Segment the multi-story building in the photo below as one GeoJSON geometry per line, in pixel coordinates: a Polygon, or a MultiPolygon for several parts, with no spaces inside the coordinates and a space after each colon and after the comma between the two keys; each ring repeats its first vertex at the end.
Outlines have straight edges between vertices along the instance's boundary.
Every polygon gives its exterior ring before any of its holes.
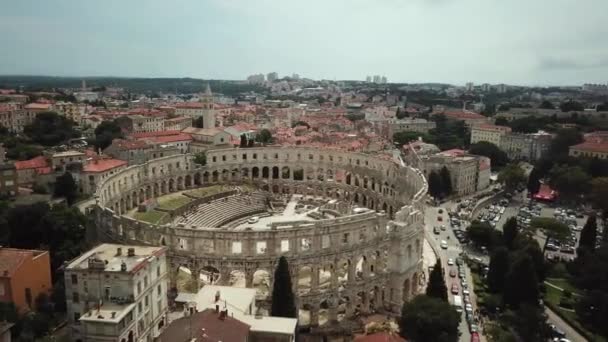
{"type": "Polygon", "coordinates": [[[169,131],[173,131],[171,130],[179,131],[192,126],[192,117],[180,116],[178,117],[171,118],[169,119],[165,119],[164,124],[164,129],[162,130],[169,131]]]}
{"type": "MultiPolygon", "coordinates": [[[[105,159],[95,158],[84,166],[79,176],[79,191],[84,194],[91,194],[95,192],[96,186],[100,180],[105,178],[114,173],[127,167],[127,161],[116,159],[105,159]]],[[[126,184],[120,184],[117,186],[126,186],[126,184]]],[[[120,189],[116,190],[120,192],[120,189]]]]}
{"type": "Polygon", "coordinates": [[[265,79],[265,76],[262,74],[255,74],[247,77],[247,79],[248,83],[253,84],[260,84],[264,83],[265,79]]]}
{"type": "Polygon", "coordinates": [[[49,294],[52,288],[50,269],[50,259],[48,251],[8,248],[0,247],[0,302],[9,303],[14,303],[19,311],[23,313],[35,308],[36,298],[41,294],[49,294]]]}
{"type": "Polygon", "coordinates": [[[608,159],[608,142],[603,142],[587,141],[570,147],[569,148],[569,155],[575,157],[586,157],[602,159],[608,159]]]}
{"type": "Polygon", "coordinates": [[[42,156],[38,156],[29,160],[19,161],[15,162],[15,168],[16,168],[18,184],[22,186],[32,185],[36,180],[38,176],[42,175],[46,175],[52,173],[52,169],[46,157],[42,156]]]}
{"type": "Polygon", "coordinates": [[[432,171],[438,172],[445,166],[450,173],[453,193],[459,196],[467,195],[482,190],[489,185],[490,171],[490,158],[468,154],[464,150],[454,149],[445,151],[429,156],[421,156],[419,159],[419,165],[427,177],[429,176],[432,171]]]}
{"type": "Polygon", "coordinates": [[[53,105],[53,110],[71,120],[79,124],[82,120],[82,116],[86,114],[86,104],[78,104],[67,102],[58,102],[53,105]]]}
{"type": "Polygon", "coordinates": [[[534,161],[540,159],[547,154],[550,148],[551,142],[553,136],[547,132],[539,131],[541,132],[531,134],[513,133],[506,134],[502,137],[499,145],[500,149],[507,153],[507,155],[510,159],[517,160],[521,160],[534,161]]]}
{"type": "Polygon", "coordinates": [[[231,146],[231,135],[223,130],[218,128],[205,129],[190,127],[181,132],[189,134],[193,140],[190,146],[191,152],[194,153],[202,152],[211,149],[216,148],[227,147],[231,146]]]}
{"type": "Polygon", "coordinates": [[[393,120],[389,122],[389,133],[391,140],[395,133],[408,131],[422,133],[428,133],[432,129],[436,128],[436,125],[434,121],[430,121],[423,119],[416,118],[414,119],[409,119],[393,120]]]}
{"type": "Polygon", "coordinates": [[[0,163],[0,194],[7,196],[14,196],[18,194],[18,182],[17,171],[14,163],[7,163],[5,160],[0,163]]]}
{"type": "Polygon", "coordinates": [[[69,263],[64,271],[68,322],[72,341],[118,341],[122,342],[151,341],[160,334],[167,323],[167,301],[168,279],[165,247],[145,246],[130,246],[114,244],[102,244],[90,250],[69,263]]]}
{"type": "Polygon", "coordinates": [[[278,74],[275,72],[270,72],[269,74],[268,72],[266,79],[267,77],[268,82],[272,82],[278,79],[278,74]]]}
{"type": "MultiPolygon", "coordinates": [[[[201,328],[207,328],[204,323],[218,323],[208,321],[209,318],[231,317],[246,325],[248,329],[243,329],[244,339],[237,339],[233,341],[266,342],[294,342],[297,319],[262,315],[256,304],[256,290],[249,288],[238,288],[226,286],[206,285],[198,291],[198,293],[179,294],[175,301],[183,303],[186,308],[190,305],[194,305],[191,309],[201,312],[206,312],[212,316],[203,315],[203,319],[201,328]]],[[[180,333],[184,326],[183,319],[178,319],[168,327],[161,337],[163,341],[188,342],[180,338],[180,333]]]]}
{"type": "Polygon", "coordinates": [[[165,121],[163,117],[154,115],[129,115],[128,118],[130,121],[130,125],[131,131],[136,133],[141,132],[156,132],[164,130],[164,123],[165,121]]]}
{"type": "Polygon", "coordinates": [[[194,120],[200,117],[203,117],[203,128],[212,128],[216,127],[216,111],[212,93],[209,85],[207,84],[204,94],[201,97],[199,102],[188,102],[177,104],[175,112],[176,115],[190,117],[194,120]]]}
{"type": "Polygon", "coordinates": [[[437,114],[444,114],[448,120],[464,121],[466,125],[470,127],[478,125],[488,124],[489,122],[488,118],[480,114],[468,111],[449,111],[441,113],[434,113],[437,114]]]}
{"type": "Polygon", "coordinates": [[[511,132],[511,128],[506,126],[502,126],[487,124],[482,124],[471,127],[471,144],[484,141],[491,143],[499,147],[501,142],[501,137],[511,132]]]}

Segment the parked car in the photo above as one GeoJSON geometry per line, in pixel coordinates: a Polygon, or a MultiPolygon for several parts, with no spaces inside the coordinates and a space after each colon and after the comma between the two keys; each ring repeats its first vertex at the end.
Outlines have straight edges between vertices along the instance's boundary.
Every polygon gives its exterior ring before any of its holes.
{"type": "Polygon", "coordinates": [[[454,294],[458,294],[459,292],[459,290],[458,285],[454,284],[453,284],[451,288],[451,293],[454,294]]]}

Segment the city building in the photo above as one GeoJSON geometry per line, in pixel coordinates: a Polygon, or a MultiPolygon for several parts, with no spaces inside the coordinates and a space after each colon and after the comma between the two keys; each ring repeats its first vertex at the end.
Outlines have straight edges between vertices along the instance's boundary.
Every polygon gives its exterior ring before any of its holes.
{"type": "Polygon", "coordinates": [[[478,125],[488,124],[489,122],[488,118],[480,114],[474,112],[466,111],[447,111],[445,112],[434,113],[433,115],[444,114],[448,120],[464,121],[466,125],[470,127],[478,125]]]}
{"type": "Polygon", "coordinates": [[[472,82],[467,82],[465,86],[465,88],[467,92],[471,92],[474,91],[474,83],[472,82]]]}
{"type": "Polygon", "coordinates": [[[223,130],[218,128],[214,128],[208,129],[191,127],[182,131],[182,133],[186,133],[190,135],[193,140],[190,145],[191,152],[194,153],[202,152],[212,148],[231,147],[231,135],[223,130]]]}
{"type": "Polygon", "coordinates": [[[218,315],[222,315],[231,317],[243,323],[249,327],[249,342],[294,342],[297,324],[297,319],[261,315],[256,306],[256,289],[250,288],[239,288],[227,286],[205,285],[196,294],[186,293],[179,293],[175,301],[178,302],[184,302],[186,307],[188,307],[187,303],[194,303],[196,311],[209,312],[210,316],[205,315],[202,317],[217,319],[218,315]]]}
{"type": "Polygon", "coordinates": [[[171,130],[179,131],[192,126],[192,117],[181,116],[163,120],[164,121],[164,126],[163,130],[168,131],[173,131],[171,130]]]}
{"type": "Polygon", "coordinates": [[[14,163],[10,163],[2,162],[0,165],[0,194],[4,196],[14,196],[18,194],[18,180],[17,171],[14,163]]]}
{"type": "Polygon", "coordinates": [[[453,194],[460,196],[471,194],[484,189],[489,185],[491,161],[486,157],[468,154],[464,151],[459,149],[452,149],[428,156],[420,156],[418,165],[428,178],[432,171],[439,172],[444,166],[449,170],[451,179],[453,194]]]}
{"type": "Polygon", "coordinates": [[[255,74],[247,77],[247,79],[248,83],[253,84],[263,84],[265,80],[265,78],[264,74],[255,74]]]}
{"type": "Polygon", "coordinates": [[[154,342],[172,342],[213,341],[248,342],[253,342],[250,338],[250,326],[227,314],[223,311],[218,311],[211,309],[205,309],[204,311],[192,313],[187,316],[177,319],[171,322],[154,342]]]}
{"type": "Polygon", "coordinates": [[[72,341],[117,341],[121,342],[150,341],[161,333],[167,322],[167,297],[168,283],[166,255],[166,247],[122,245],[116,244],[101,244],[68,263],[64,272],[69,331],[72,341]]]}
{"type": "Polygon", "coordinates": [[[268,82],[272,82],[278,79],[278,74],[275,72],[271,72],[267,74],[267,78],[266,76],[268,82]]]}
{"type": "Polygon", "coordinates": [[[511,132],[511,128],[506,126],[500,126],[488,124],[482,124],[471,127],[471,144],[484,141],[491,143],[499,147],[501,142],[501,137],[511,132]]]}
{"type": "Polygon", "coordinates": [[[395,120],[391,120],[389,123],[389,137],[392,138],[395,133],[402,132],[411,131],[409,132],[428,133],[432,129],[436,129],[436,125],[434,121],[429,121],[425,119],[416,118],[412,119],[408,118],[407,119],[395,120]]]}
{"type": "Polygon", "coordinates": [[[95,192],[97,184],[103,179],[114,173],[127,167],[127,161],[116,159],[109,159],[95,158],[86,164],[83,168],[79,178],[80,183],[79,186],[79,191],[84,194],[91,194],[95,192]]]}
{"type": "Polygon", "coordinates": [[[216,112],[212,92],[208,83],[204,93],[201,97],[199,102],[187,102],[178,104],[174,107],[176,108],[175,113],[178,116],[183,116],[190,117],[194,120],[200,117],[203,117],[203,128],[212,128],[216,127],[216,112]]]}
{"type": "Polygon", "coordinates": [[[540,130],[539,132],[530,134],[516,133],[509,133],[501,137],[499,148],[505,152],[510,159],[515,160],[535,161],[547,155],[550,148],[553,135],[540,130]]]}
{"type": "Polygon", "coordinates": [[[31,185],[35,182],[36,178],[40,175],[44,175],[52,173],[52,169],[49,162],[45,156],[39,156],[28,160],[15,162],[15,166],[17,174],[17,178],[19,186],[26,186],[31,185]]]}
{"type": "Polygon", "coordinates": [[[50,294],[52,287],[50,268],[50,257],[48,251],[19,249],[0,247],[0,302],[15,304],[19,312],[23,313],[35,308],[36,298],[41,294],[50,294]]]}
{"type": "Polygon", "coordinates": [[[164,124],[165,120],[162,116],[152,115],[130,115],[126,118],[128,118],[130,123],[130,127],[129,131],[134,133],[143,132],[156,132],[164,130],[164,124]]]}
{"type": "Polygon", "coordinates": [[[585,142],[569,147],[569,156],[576,157],[586,157],[604,159],[608,159],[608,142],[603,142],[585,141],[585,142]]]}

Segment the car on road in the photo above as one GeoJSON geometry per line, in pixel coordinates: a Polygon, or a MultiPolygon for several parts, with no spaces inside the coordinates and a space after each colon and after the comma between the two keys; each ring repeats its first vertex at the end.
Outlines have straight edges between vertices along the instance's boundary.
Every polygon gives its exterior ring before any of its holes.
{"type": "Polygon", "coordinates": [[[441,225],[440,228],[442,231],[446,231],[446,226],[445,225],[441,225]]]}
{"type": "Polygon", "coordinates": [[[259,217],[255,216],[250,218],[247,220],[247,223],[251,224],[255,224],[255,223],[259,222],[259,217]]]}
{"type": "Polygon", "coordinates": [[[437,219],[437,221],[442,222],[443,220],[442,216],[438,216],[437,219]]]}
{"type": "Polygon", "coordinates": [[[456,276],[456,271],[453,269],[452,268],[449,272],[449,276],[453,278],[457,277],[456,276]]]}
{"type": "Polygon", "coordinates": [[[441,214],[443,213],[443,209],[439,208],[441,209],[438,209],[438,213],[441,214]]]}
{"type": "Polygon", "coordinates": [[[447,249],[448,247],[447,241],[445,240],[441,240],[440,245],[441,248],[443,249],[447,249]]]}
{"type": "Polygon", "coordinates": [[[459,293],[459,288],[457,284],[453,284],[451,288],[451,293],[455,295],[459,293]]]}
{"type": "Polygon", "coordinates": [[[437,235],[441,234],[440,233],[440,230],[436,225],[433,229],[433,233],[437,235]]]}
{"type": "Polygon", "coordinates": [[[463,295],[464,295],[468,297],[470,294],[469,290],[465,288],[463,291],[463,295]]]}
{"type": "Polygon", "coordinates": [[[454,260],[455,259],[449,258],[447,262],[448,265],[450,266],[454,265],[454,260]]]}

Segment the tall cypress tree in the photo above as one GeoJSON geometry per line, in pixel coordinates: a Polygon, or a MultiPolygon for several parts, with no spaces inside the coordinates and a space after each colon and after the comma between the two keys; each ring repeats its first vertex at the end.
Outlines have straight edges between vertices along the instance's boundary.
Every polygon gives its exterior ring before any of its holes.
{"type": "Polygon", "coordinates": [[[503,297],[504,303],[513,307],[519,307],[520,304],[526,303],[532,305],[538,305],[539,293],[537,274],[532,259],[527,254],[521,254],[515,257],[515,262],[513,262],[505,278],[503,297]]]}
{"type": "Polygon", "coordinates": [[[447,302],[448,300],[447,287],[445,283],[444,274],[440,258],[437,261],[434,267],[429,276],[429,280],[426,291],[427,296],[441,299],[447,302]]]}
{"type": "Polygon", "coordinates": [[[297,318],[297,314],[292,286],[291,278],[287,261],[285,257],[281,256],[274,274],[274,282],[272,294],[271,314],[272,316],[292,318],[297,318]]]}
{"type": "Polygon", "coordinates": [[[516,217],[512,217],[507,220],[503,226],[503,240],[505,244],[508,248],[512,250],[514,246],[514,242],[517,237],[518,233],[518,225],[516,217]]]}
{"type": "Polygon", "coordinates": [[[504,287],[505,276],[509,268],[509,253],[507,249],[502,246],[492,253],[490,260],[489,266],[489,270],[487,278],[489,289],[493,292],[497,293],[502,291],[504,287]]]}
{"type": "Polygon", "coordinates": [[[76,199],[78,195],[78,187],[71,173],[66,171],[64,174],[56,178],[55,188],[54,195],[58,197],[65,197],[68,205],[72,205],[76,199]]]}
{"type": "Polygon", "coordinates": [[[441,169],[440,174],[441,182],[443,193],[447,196],[449,196],[452,192],[452,186],[450,173],[448,169],[445,166],[441,169]]]}
{"type": "Polygon", "coordinates": [[[590,252],[594,251],[597,238],[597,224],[596,217],[593,215],[589,216],[581,232],[579,244],[579,249],[585,249],[590,252]]]}
{"type": "Polygon", "coordinates": [[[439,198],[442,192],[442,184],[440,175],[436,172],[435,171],[431,171],[429,175],[428,182],[429,194],[435,198],[439,198]]]}
{"type": "Polygon", "coordinates": [[[527,185],[527,189],[530,194],[535,194],[539,191],[540,187],[540,172],[535,168],[537,167],[533,168],[529,175],[527,185]]]}

